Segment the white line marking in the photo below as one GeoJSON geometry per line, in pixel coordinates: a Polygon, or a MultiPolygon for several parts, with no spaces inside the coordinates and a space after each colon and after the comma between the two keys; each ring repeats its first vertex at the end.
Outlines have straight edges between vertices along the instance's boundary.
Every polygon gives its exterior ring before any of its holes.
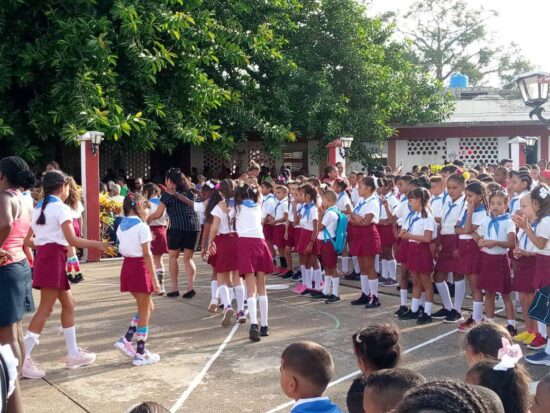
{"type": "MultiPolygon", "coordinates": [[[[406,350],[403,354],[407,354],[425,346],[431,344],[455,333],[459,330],[455,329],[443,334],[442,334],[411,348],[406,350]]],[[[328,388],[334,386],[352,378],[360,374],[361,372],[359,369],[338,379],[328,384],[328,388]]],[[[267,413],[274,413],[282,410],[294,404],[294,400],[280,405],[268,411],[267,413]]]]}

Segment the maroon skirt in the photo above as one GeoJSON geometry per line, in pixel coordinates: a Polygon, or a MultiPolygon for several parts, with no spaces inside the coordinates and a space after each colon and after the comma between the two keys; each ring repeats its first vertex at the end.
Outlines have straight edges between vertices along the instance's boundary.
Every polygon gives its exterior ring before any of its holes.
{"type": "Polygon", "coordinates": [[[300,227],[294,227],[293,236],[293,245],[292,245],[295,251],[297,251],[296,250],[298,246],[301,234],[302,228],[300,227]]]}
{"type": "Polygon", "coordinates": [[[283,240],[285,241],[285,247],[289,247],[291,248],[295,247],[295,232],[296,232],[295,228],[291,225],[289,224],[287,228],[287,239],[283,240]]]}
{"type": "Polygon", "coordinates": [[[512,286],[513,291],[528,293],[534,293],[535,289],[533,285],[534,278],[536,265],[536,256],[526,256],[515,260],[515,269],[512,286]]]}
{"type": "Polygon", "coordinates": [[[461,274],[479,274],[479,262],[481,253],[480,249],[475,240],[471,239],[459,239],[458,244],[459,254],[459,258],[457,264],[457,272],[461,274]]]}
{"type": "Polygon", "coordinates": [[[147,268],[145,261],[143,257],[124,257],[120,277],[120,292],[145,293],[152,293],[153,291],[151,276],[147,268]]]}
{"type": "Polygon", "coordinates": [[[492,293],[498,292],[504,294],[509,294],[512,290],[512,285],[510,263],[507,254],[492,255],[481,251],[480,256],[480,272],[478,278],[478,283],[477,287],[492,293]]]}
{"type": "Polygon", "coordinates": [[[329,239],[327,242],[319,241],[320,245],[320,253],[322,262],[325,269],[327,268],[332,269],[337,268],[338,257],[333,245],[329,239]]]}
{"type": "Polygon", "coordinates": [[[73,222],[72,220],[73,227],[76,237],[81,237],[81,228],[79,219],[73,218],[73,222]]]}
{"type": "Polygon", "coordinates": [[[152,236],[151,251],[153,255],[160,255],[168,253],[167,236],[167,228],[164,226],[151,226],[150,228],[152,236]]]}
{"type": "Polygon", "coordinates": [[[396,260],[398,263],[406,265],[407,264],[408,256],[409,241],[405,239],[399,238],[398,239],[396,255],[396,260]]]}
{"type": "Polygon", "coordinates": [[[413,242],[409,241],[408,243],[407,252],[408,256],[407,257],[406,265],[409,270],[414,273],[421,274],[432,274],[434,266],[433,257],[431,252],[430,243],[425,243],[413,242]]]}
{"type": "MultiPolygon", "coordinates": [[[[296,252],[300,255],[304,256],[307,247],[312,238],[312,231],[304,229],[300,229],[300,237],[298,243],[296,247],[296,252]]],[[[315,239],[312,246],[311,251],[308,255],[316,255],[316,256],[320,254],[320,249],[319,240],[315,239]]]]}
{"type": "Polygon", "coordinates": [[[275,225],[273,233],[273,245],[279,248],[283,248],[286,246],[286,242],[284,237],[286,230],[286,226],[282,224],[280,225],[275,225]]]}
{"type": "Polygon", "coordinates": [[[438,272],[448,273],[449,272],[458,272],[458,260],[453,255],[454,252],[458,250],[458,235],[454,234],[447,235],[441,235],[440,238],[441,248],[439,253],[437,259],[435,266],[435,271],[438,272]]]}
{"type": "Polygon", "coordinates": [[[216,273],[226,273],[238,270],[238,264],[236,258],[238,255],[238,237],[236,233],[230,234],[219,234],[215,237],[214,242],[216,246],[216,253],[214,256],[214,262],[213,266],[216,273]]]}
{"type": "Polygon", "coordinates": [[[351,226],[347,228],[352,228],[352,238],[349,242],[349,247],[350,255],[358,257],[374,256],[381,253],[381,244],[380,237],[376,228],[376,225],[372,224],[367,226],[351,226]]]}
{"type": "Polygon", "coordinates": [[[540,254],[536,254],[536,262],[534,274],[533,285],[534,289],[540,289],[549,285],[550,285],[550,256],[540,254]]]}
{"type": "Polygon", "coordinates": [[[237,256],[237,263],[240,276],[243,277],[247,274],[258,272],[268,273],[272,273],[274,269],[272,256],[265,240],[261,238],[238,237],[237,246],[239,252],[237,256]]]}
{"type": "Polygon", "coordinates": [[[396,239],[393,225],[381,225],[377,224],[376,227],[380,237],[381,245],[383,247],[390,247],[394,245],[396,239]]]}
{"type": "Polygon", "coordinates": [[[32,287],[38,289],[44,288],[49,289],[69,290],[70,286],[66,273],[67,247],[54,243],[51,243],[36,247],[36,253],[34,261],[32,287]]]}
{"type": "Polygon", "coordinates": [[[274,225],[270,225],[267,224],[263,225],[263,233],[266,241],[271,242],[273,241],[274,225]]]}

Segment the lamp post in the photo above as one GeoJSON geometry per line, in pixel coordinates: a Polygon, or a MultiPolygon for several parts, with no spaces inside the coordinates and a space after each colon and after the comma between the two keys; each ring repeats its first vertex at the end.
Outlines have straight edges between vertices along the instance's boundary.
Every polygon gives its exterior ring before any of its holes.
{"type": "Polygon", "coordinates": [[[550,119],[548,119],[543,116],[544,109],[542,106],[548,101],[548,95],[550,79],[550,75],[548,73],[538,72],[528,72],[518,75],[514,80],[518,86],[525,104],[533,108],[529,114],[530,118],[536,117],[543,123],[550,126],[550,119]]]}
{"type": "Polygon", "coordinates": [[[339,138],[341,145],[339,149],[340,155],[342,158],[346,158],[348,155],[349,147],[350,149],[353,141],[353,137],[342,137],[340,138],[339,138]]]}

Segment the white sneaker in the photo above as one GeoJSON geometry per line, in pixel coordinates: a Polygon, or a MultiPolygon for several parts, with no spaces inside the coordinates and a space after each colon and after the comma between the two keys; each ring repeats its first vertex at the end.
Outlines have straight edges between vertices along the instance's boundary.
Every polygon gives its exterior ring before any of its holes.
{"type": "Polygon", "coordinates": [[[222,324],[222,327],[227,327],[231,325],[232,319],[235,312],[232,307],[229,307],[224,310],[221,326],[222,324]]]}
{"type": "Polygon", "coordinates": [[[114,347],[121,351],[121,352],[132,359],[135,354],[135,350],[132,345],[132,343],[127,341],[125,337],[121,337],[118,341],[114,343],[114,347]]]}
{"type": "Polygon", "coordinates": [[[96,354],[94,353],[87,352],[83,349],[79,349],[79,354],[76,356],[67,356],[65,360],[65,368],[70,369],[76,369],[94,363],[96,359],[96,354]]]}
{"type": "Polygon", "coordinates": [[[136,353],[133,358],[132,364],[135,366],[142,366],[147,365],[154,364],[160,361],[160,356],[158,354],[152,353],[147,350],[145,350],[144,354],[142,354],[136,353]]]}
{"type": "Polygon", "coordinates": [[[40,379],[45,377],[45,371],[41,370],[37,365],[33,359],[30,357],[25,359],[23,364],[22,371],[22,377],[29,379],[40,379]]]}
{"type": "Polygon", "coordinates": [[[499,294],[498,292],[497,297],[495,304],[495,307],[499,309],[503,309],[505,307],[504,302],[500,293],[499,294]]]}
{"type": "Polygon", "coordinates": [[[161,283],[160,286],[159,292],[157,294],[158,296],[162,296],[165,295],[166,291],[165,290],[164,284],[161,283]]]}

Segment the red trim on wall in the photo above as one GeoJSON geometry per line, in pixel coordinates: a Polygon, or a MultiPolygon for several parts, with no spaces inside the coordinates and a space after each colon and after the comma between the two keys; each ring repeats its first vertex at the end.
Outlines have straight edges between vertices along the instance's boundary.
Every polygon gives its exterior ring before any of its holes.
{"type": "Polygon", "coordinates": [[[544,125],[494,125],[492,126],[468,126],[414,127],[402,127],[397,129],[395,135],[391,138],[392,140],[411,139],[457,138],[464,137],[495,137],[536,136],[547,136],[548,131],[544,125]]]}

